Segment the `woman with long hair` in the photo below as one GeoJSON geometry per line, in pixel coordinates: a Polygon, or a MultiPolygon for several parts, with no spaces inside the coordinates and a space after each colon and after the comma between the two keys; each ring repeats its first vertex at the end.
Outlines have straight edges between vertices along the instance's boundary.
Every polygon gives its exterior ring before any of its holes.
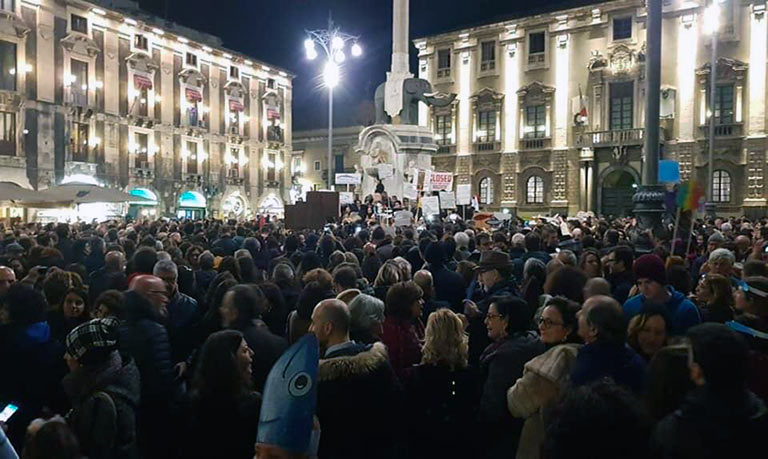
{"type": "Polygon", "coordinates": [[[61,309],[49,312],[49,323],[51,327],[51,333],[54,338],[62,342],[69,332],[79,325],[90,319],[90,311],[87,291],[75,288],[71,288],[66,291],[63,299],[61,309]]]}
{"type": "Polygon", "coordinates": [[[189,403],[188,430],[187,435],[195,441],[181,442],[185,449],[184,458],[202,458],[219,457],[251,459],[256,438],[261,400],[260,395],[252,390],[251,367],[253,352],[248,346],[242,334],[235,330],[225,330],[213,334],[208,338],[203,346],[193,383],[189,403]]]}
{"type": "Polygon", "coordinates": [[[734,315],[733,309],[734,301],[730,279],[718,274],[711,273],[703,275],[696,288],[695,293],[698,304],[702,311],[702,321],[724,323],[733,319],[734,315]]]}
{"type": "Polygon", "coordinates": [[[421,362],[412,368],[410,377],[406,385],[406,405],[409,411],[408,419],[411,435],[409,439],[412,457],[471,457],[473,444],[465,439],[476,436],[467,420],[475,417],[477,398],[475,374],[468,369],[468,341],[463,324],[458,315],[448,309],[439,309],[428,316],[421,362]]]}
{"type": "Polygon", "coordinates": [[[396,284],[401,281],[401,270],[399,265],[393,260],[389,260],[381,266],[375,279],[373,285],[375,296],[383,301],[386,301],[387,292],[391,286],[396,284]]]}
{"type": "Polygon", "coordinates": [[[648,305],[636,316],[630,320],[627,333],[627,343],[641,356],[648,362],[660,349],[666,345],[669,334],[669,321],[667,311],[661,307],[653,305],[648,305]]]}
{"type": "Polygon", "coordinates": [[[602,263],[598,250],[591,248],[589,248],[584,250],[579,261],[579,268],[586,274],[588,278],[601,277],[603,276],[603,270],[602,263]]]}

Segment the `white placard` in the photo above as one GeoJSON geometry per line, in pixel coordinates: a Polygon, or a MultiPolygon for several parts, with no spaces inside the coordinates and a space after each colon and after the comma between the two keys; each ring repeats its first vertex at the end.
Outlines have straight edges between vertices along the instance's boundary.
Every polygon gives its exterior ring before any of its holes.
{"type": "Polygon", "coordinates": [[[458,184],[456,188],[456,203],[459,205],[469,205],[471,202],[471,184],[458,184]]]}
{"type": "Polygon", "coordinates": [[[418,194],[417,189],[415,185],[411,183],[405,183],[403,187],[403,197],[407,198],[411,200],[416,200],[418,196],[418,194]]]}
{"type": "Polygon", "coordinates": [[[352,192],[339,192],[339,201],[340,205],[353,204],[354,202],[354,193],[352,192]]]}
{"type": "Polygon", "coordinates": [[[361,173],[335,173],[335,184],[340,185],[357,185],[361,184],[361,173]]]}
{"type": "Polygon", "coordinates": [[[426,196],[421,199],[423,214],[424,216],[435,215],[439,214],[440,210],[439,198],[436,196],[426,196]]]}
{"type": "Polygon", "coordinates": [[[432,171],[430,175],[430,191],[447,191],[452,190],[453,186],[453,181],[454,175],[450,172],[436,172],[432,171]]]}
{"type": "Polygon", "coordinates": [[[384,179],[392,177],[394,174],[394,170],[392,165],[390,164],[379,164],[378,167],[378,171],[379,179],[384,179]]]}
{"type": "Polygon", "coordinates": [[[440,207],[443,209],[456,209],[456,201],[454,193],[451,191],[441,191],[439,194],[440,207]]]}
{"type": "Polygon", "coordinates": [[[412,224],[412,220],[413,216],[412,212],[405,210],[402,210],[394,212],[394,220],[395,226],[409,226],[412,224]]]}
{"type": "Polygon", "coordinates": [[[510,220],[512,216],[508,213],[500,212],[494,212],[493,216],[497,219],[497,220],[502,221],[510,220]]]}

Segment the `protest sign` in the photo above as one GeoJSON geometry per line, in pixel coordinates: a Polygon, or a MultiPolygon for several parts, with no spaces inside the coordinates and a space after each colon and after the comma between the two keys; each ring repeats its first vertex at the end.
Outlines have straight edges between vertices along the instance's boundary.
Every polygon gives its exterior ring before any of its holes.
{"type": "Polygon", "coordinates": [[[441,209],[456,209],[456,202],[454,193],[451,191],[441,191],[439,194],[439,200],[441,209]]]}
{"type": "Polygon", "coordinates": [[[340,205],[353,204],[354,202],[354,193],[350,192],[339,192],[339,201],[340,205]]]}
{"type": "Polygon", "coordinates": [[[405,210],[402,210],[394,212],[394,220],[395,226],[409,226],[412,224],[412,220],[413,216],[412,212],[405,210]]]}
{"type": "Polygon", "coordinates": [[[361,184],[361,174],[357,173],[335,173],[335,184],[340,185],[357,185],[361,184]]]}
{"type": "Polygon", "coordinates": [[[430,175],[430,191],[448,191],[452,190],[453,186],[453,173],[449,172],[436,172],[432,171],[430,175]]]}
{"type": "Polygon", "coordinates": [[[422,208],[424,216],[436,215],[440,213],[439,198],[436,196],[426,196],[422,198],[422,208]]]}
{"type": "Polygon", "coordinates": [[[378,164],[378,169],[379,179],[384,179],[392,177],[394,174],[394,170],[392,165],[390,164],[378,164]]]}
{"type": "Polygon", "coordinates": [[[456,203],[459,205],[469,205],[471,202],[471,184],[458,184],[456,188],[456,203]]]}

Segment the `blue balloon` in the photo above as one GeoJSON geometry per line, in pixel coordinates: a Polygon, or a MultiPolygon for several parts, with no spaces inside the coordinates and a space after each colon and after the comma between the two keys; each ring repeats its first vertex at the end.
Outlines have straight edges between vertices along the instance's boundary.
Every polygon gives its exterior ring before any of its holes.
{"type": "Polygon", "coordinates": [[[257,443],[273,445],[295,453],[305,453],[309,450],[317,398],[317,376],[319,357],[319,347],[317,339],[313,334],[307,334],[288,349],[273,366],[266,380],[259,420],[257,443]]]}

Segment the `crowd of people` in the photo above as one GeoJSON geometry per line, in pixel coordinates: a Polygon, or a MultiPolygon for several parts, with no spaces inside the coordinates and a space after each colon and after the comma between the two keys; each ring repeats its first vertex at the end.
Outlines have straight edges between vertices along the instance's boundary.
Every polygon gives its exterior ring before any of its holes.
{"type": "MultiPolygon", "coordinates": [[[[762,451],[768,420],[768,220],[718,219],[697,222],[689,251],[684,241],[667,241],[638,230],[631,219],[541,219],[490,228],[455,218],[403,227],[355,221],[309,230],[288,230],[277,221],[112,221],[99,224],[19,224],[0,230],[0,407],[11,404],[19,409],[0,424],[0,458],[154,458],[466,458],[729,458],[762,451]],[[315,427],[320,441],[316,451],[293,451],[256,445],[265,384],[276,361],[307,334],[319,343],[315,427]]],[[[299,389],[308,390],[308,380],[300,380],[299,389]]]]}

